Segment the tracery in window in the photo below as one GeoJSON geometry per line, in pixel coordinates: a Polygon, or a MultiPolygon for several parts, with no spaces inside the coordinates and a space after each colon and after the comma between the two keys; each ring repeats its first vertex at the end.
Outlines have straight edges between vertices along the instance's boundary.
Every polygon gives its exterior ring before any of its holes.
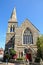
{"type": "Polygon", "coordinates": [[[32,44],[33,42],[33,37],[31,32],[29,28],[28,28],[24,31],[23,38],[23,44],[32,44]]]}

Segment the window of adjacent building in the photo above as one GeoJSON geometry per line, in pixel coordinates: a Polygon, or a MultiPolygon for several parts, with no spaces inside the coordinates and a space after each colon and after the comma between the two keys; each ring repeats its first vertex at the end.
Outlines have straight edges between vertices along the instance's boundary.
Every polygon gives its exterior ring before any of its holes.
{"type": "Polygon", "coordinates": [[[23,38],[23,44],[32,44],[33,42],[33,37],[31,32],[28,28],[24,31],[23,38]]]}

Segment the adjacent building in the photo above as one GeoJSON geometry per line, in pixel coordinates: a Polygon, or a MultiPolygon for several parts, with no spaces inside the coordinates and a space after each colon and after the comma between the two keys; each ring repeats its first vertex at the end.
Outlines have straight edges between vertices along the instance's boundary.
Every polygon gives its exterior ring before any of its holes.
{"type": "Polygon", "coordinates": [[[4,51],[3,48],[0,48],[0,60],[3,60],[4,55],[4,51]]]}

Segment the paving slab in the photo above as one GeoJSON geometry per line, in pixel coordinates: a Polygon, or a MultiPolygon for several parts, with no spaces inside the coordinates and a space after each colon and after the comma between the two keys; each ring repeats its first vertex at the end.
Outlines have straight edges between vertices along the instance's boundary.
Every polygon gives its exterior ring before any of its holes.
{"type": "Polygon", "coordinates": [[[0,65],[16,65],[13,63],[7,63],[9,64],[5,63],[0,63],[0,65]]]}

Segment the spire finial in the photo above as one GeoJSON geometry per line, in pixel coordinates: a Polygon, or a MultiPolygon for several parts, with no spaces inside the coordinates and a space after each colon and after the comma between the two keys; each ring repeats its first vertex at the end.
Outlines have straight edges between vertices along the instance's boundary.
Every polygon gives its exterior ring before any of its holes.
{"type": "Polygon", "coordinates": [[[13,13],[15,20],[17,18],[16,15],[16,8],[14,8],[13,13]]]}
{"type": "Polygon", "coordinates": [[[13,11],[16,12],[16,7],[14,7],[13,11]]]}
{"type": "Polygon", "coordinates": [[[12,12],[10,20],[14,22],[17,22],[16,11],[16,7],[15,7],[12,12]]]}

